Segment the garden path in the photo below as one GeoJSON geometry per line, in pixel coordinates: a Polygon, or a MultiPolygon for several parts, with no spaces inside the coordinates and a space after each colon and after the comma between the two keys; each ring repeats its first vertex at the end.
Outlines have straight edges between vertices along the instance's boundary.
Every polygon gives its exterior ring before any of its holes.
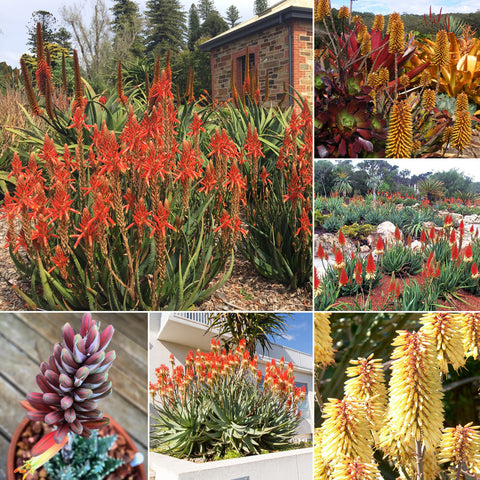
{"type": "MultiPolygon", "coordinates": [[[[25,416],[25,411],[20,404],[28,392],[39,390],[35,380],[41,362],[46,361],[52,352],[54,344],[61,339],[61,327],[68,321],[78,332],[82,314],[57,312],[53,313],[37,312],[33,313],[0,313],[0,459],[0,480],[6,480],[5,466],[9,442],[16,427],[25,416]]],[[[116,350],[116,359],[110,370],[109,377],[113,384],[113,392],[111,396],[99,401],[99,406],[107,416],[112,416],[130,435],[140,451],[147,459],[148,434],[147,325],[147,315],[143,313],[97,313],[92,316],[104,326],[109,323],[115,327],[115,333],[108,349],[116,350]]]]}

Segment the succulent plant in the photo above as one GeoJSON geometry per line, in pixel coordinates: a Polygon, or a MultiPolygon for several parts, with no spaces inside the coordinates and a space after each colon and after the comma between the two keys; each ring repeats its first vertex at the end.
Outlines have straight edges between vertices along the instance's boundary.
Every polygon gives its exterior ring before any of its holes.
{"type": "Polygon", "coordinates": [[[112,392],[112,386],[108,378],[108,370],[116,356],[114,351],[104,353],[115,331],[110,324],[101,332],[89,313],[82,317],[80,332],[76,333],[68,322],[62,329],[63,342],[56,344],[48,362],[43,362],[40,367],[41,373],[35,379],[41,391],[30,393],[22,404],[28,411],[28,417],[32,420],[43,421],[48,425],[57,426],[54,437],[56,443],[60,443],[69,432],[86,437],[91,436],[91,430],[109,422],[103,416],[103,412],[96,408],[96,401],[107,396],[112,392]]]}
{"type": "Polygon", "coordinates": [[[109,423],[109,419],[104,418],[102,411],[97,408],[97,400],[108,396],[112,390],[112,385],[108,378],[108,371],[115,358],[115,351],[105,352],[115,330],[110,324],[102,332],[89,314],[84,314],[78,334],[69,323],[65,324],[62,330],[63,341],[54,345],[53,353],[47,362],[42,362],[40,369],[41,373],[36,376],[36,382],[41,391],[29,393],[22,405],[28,412],[27,417],[33,421],[41,421],[52,427],[57,427],[38,441],[32,449],[32,458],[15,470],[25,474],[32,473],[73,440],[73,434],[87,438],[91,437],[92,430],[109,423]]]}

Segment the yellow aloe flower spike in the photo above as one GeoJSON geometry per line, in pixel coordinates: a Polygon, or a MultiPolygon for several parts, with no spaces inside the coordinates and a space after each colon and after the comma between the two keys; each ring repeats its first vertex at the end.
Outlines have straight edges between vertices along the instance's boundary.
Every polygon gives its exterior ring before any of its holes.
{"type": "Polygon", "coordinates": [[[406,101],[402,100],[403,101],[395,103],[392,107],[390,115],[386,150],[385,154],[387,158],[410,158],[411,156],[413,145],[413,135],[411,109],[409,105],[406,101]]]}
{"type": "Polygon", "coordinates": [[[397,336],[392,345],[396,347],[392,355],[391,374],[389,386],[389,409],[390,427],[395,434],[407,444],[412,440],[424,444],[426,450],[434,450],[439,444],[441,440],[441,429],[443,425],[443,406],[442,401],[443,395],[439,370],[434,346],[426,333],[421,330],[417,332],[399,331],[397,336]]]}
{"type": "Polygon", "coordinates": [[[452,463],[454,467],[466,465],[466,469],[472,474],[476,475],[480,475],[480,439],[479,426],[472,426],[472,422],[464,426],[459,425],[454,428],[446,428],[443,430],[442,439],[440,447],[440,452],[438,458],[440,463],[452,463]]]}
{"type": "Polygon", "coordinates": [[[325,405],[323,411],[324,422],[321,427],[321,453],[324,460],[328,462],[335,462],[344,456],[351,458],[357,458],[362,462],[369,462],[373,456],[373,452],[370,443],[371,437],[368,422],[365,415],[362,403],[345,397],[343,400],[333,399],[329,399],[325,405]]]}
{"type": "Polygon", "coordinates": [[[466,357],[472,357],[476,360],[480,355],[480,314],[476,313],[462,313],[456,315],[461,325],[461,329],[462,333],[464,350],[466,357]]]}
{"type": "Polygon", "coordinates": [[[465,360],[461,330],[461,324],[457,316],[447,313],[432,312],[421,316],[420,323],[423,325],[421,329],[429,338],[431,342],[436,348],[436,354],[440,369],[444,374],[448,373],[448,363],[456,370],[465,364],[465,360]]]}
{"type": "Polygon", "coordinates": [[[314,313],[314,355],[315,363],[322,368],[334,363],[334,350],[332,345],[333,343],[330,333],[331,332],[329,319],[330,315],[329,313],[314,313]]]}

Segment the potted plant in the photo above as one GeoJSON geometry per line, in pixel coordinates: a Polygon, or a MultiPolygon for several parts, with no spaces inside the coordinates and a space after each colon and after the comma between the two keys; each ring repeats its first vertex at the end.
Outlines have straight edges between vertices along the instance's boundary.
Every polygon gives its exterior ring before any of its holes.
{"type": "Polygon", "coordinates": [[[53,353],[47,362],[42,362],[36,382],[41,391],[29,393],[22,405],[27,411],[27,417],[22,421],[12,438],[7,459],[7,480],[14,480],[31,474],[52,480],[79,479],[90,480],[107,478],[114,479],[128,478],[138,480],[146,479],[144,467],[135,457],[136,448],[129,436],[116,422],[104,416],[103,412],[97,408],[97,401],[111,394],[112,385],[108,378],[108,372],[115,358],[115,351],[106,351],[115,330],[110,324],[102,332],[90,314],[84,314],[78,334],[68,322],[62,329],[63,341],[54,346],[53,353]],[[114,444],[120,445],[120,451],[114,456],[110,450],[114,444]],[[28,451],[25,461],[18,454],[22,447],[28,451]],[[33,438],[35,443],[30,449],[28,444],[33,438]],[[41,473],[34,473],[42,467],[41,473]],[[128,466],[122,466],[127,460],[128,466]]]}

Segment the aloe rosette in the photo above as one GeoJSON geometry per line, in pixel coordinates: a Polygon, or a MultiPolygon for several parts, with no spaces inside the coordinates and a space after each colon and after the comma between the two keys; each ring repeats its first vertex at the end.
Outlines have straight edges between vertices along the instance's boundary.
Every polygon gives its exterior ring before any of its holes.
{"type": "Polygon", "coordinates": [[[32,472],[44,463],[68,443],[69,433],[88,438],[92,435],[92,430],[109,423],[109,419],[105,418],[102,411],[97,408],[97,401],[109,395],[112,390],[112,383],[108,379],[108,371],[115,358],[115,351],[105,352],[114,332],[114,328],[110,324],[102,332],[89,314],[84,314],[78,334],[68,322],[62,329],[63,342],[54,345],[53,353],[47,362],[42,362],[40,369],[41,373],[36,376],[36,382],[41,391],[28,394],[22,405],[28,412],[27,417],[34,421],[42,421],[56,429],[43,437],[32,449],[33,458],[17,470],[23,473],[32,472]]]}

